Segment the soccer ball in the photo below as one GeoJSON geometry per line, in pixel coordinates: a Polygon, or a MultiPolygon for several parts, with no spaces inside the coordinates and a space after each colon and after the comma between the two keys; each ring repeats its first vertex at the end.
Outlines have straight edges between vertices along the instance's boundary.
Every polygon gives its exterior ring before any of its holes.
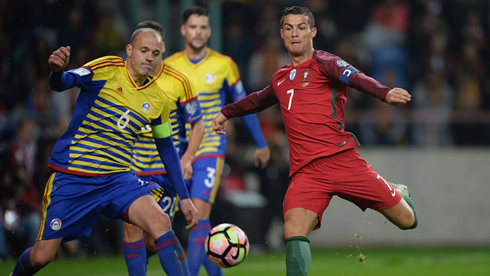
{"type": "Polygon", "coordinates": [[[248,254],[249,250],[249,241],[244,231],[235,225],[227,223],[222,223],[211,229],[205,241],[205,249],[208,257],[215,265],[225,268],[235,266],[244,261],[248,254]]]}

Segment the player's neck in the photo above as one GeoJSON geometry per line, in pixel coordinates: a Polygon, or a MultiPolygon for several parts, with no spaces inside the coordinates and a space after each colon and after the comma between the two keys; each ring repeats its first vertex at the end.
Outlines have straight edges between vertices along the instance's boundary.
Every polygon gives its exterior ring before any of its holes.
{"type": "Polygon", "coordinates": [[[208,48],[206,47],[204,47],[200,49],[195,49],[188,46],[186,46],[186,52],[188,59],[195,60],[201,59],[207,54],[208,48]]]}
{"type": "Polygon", "coordinates": [[[309,60],[313,57],[314,50],[312,47],[312,49],[308,51],[303,53],[300,55],[296,56],[290,53],[289,54],[292,66],[296,66],[301,64],[309,60]]]}
{"type": "Polygon", "coordinates": [[[136,86],[142,86],[146,81],[147,77],[142,75],[140,75],[133,70],[129,64],[130,63],[126,63],[126,67],[136,86]]]}

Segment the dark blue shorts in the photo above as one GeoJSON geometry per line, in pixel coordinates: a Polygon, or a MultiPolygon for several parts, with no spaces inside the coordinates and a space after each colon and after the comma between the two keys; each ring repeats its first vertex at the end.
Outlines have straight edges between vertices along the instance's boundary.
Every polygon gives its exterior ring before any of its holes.
{"type": "Polygon", "coordinates": [[[79,238],[83,235],[89,236],[96,221],[100,214],[113,218],[121,219],[128,222],[127,211],[132,203],[138,198],[145,195],[152,195],[156,198],[162,195],[163,189],[157,184],[140,180],[133,172],[116,173],[94,177],[79,176],[59,172],[55,172],[50,177],[46,185],[43,197],[43,210],[41,223],[37,239],[45,240],[63,237],[63,241],[68,241],[79,238]]]}
{"type": "Polygon", "coordinates": [[[187,183],[191,198],[198,198],[203,200],[207,202],[214,203],[220,183],[223,170],[224,161],[224,157],[205,157],[198,160],[194,162],[193,167],[193,173],[191,181],[187,183]]]}

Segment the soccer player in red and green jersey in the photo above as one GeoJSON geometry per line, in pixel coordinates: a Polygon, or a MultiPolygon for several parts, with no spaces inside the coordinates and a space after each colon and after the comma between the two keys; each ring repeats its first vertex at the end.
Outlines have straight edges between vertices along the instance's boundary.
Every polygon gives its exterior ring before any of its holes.
{"type": "Polygon", "coordinates": [[[284,230],[287,246],[286,264],[287,268],[287,275],[307,275],[311,262],[311,255],[308,237],[312,230],[321,227],[322,215],[334,194],[355,204],[363,211],[369,208],[376,210],[401,229],[412,229],[418,225],[412,201],[405,185],[390,183],[375,171],[360,157],[356,147],[360,144],[352,133],[345,131],[344,108],[347,98],[347,89],[351,87],[374,96],[387,103],[394,105],[407,103],[411,99],[411,95],[403,89],[397,88],[390,89],[364,74],[340,58],[328,52],[315,50],[311,43],[317,32],[312,14],[307,8],[294,6],[283,9],[280,32],[292,63],[281,68],[273,75],[270,85],[260,91],[251,94],[242,100],[225,106],[213,121],[213,129],[219,134],[225,134],[226,127],[230,118],[258,112],[276,104],[280,104],[290,149],[290,173],[291,183],[285,196],[283,211],[285,221],[284,230]]]}

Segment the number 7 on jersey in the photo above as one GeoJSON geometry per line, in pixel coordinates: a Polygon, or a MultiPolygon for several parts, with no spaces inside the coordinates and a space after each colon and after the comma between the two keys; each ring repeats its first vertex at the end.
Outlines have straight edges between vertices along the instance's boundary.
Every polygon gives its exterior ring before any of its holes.
{"type": "Polygon", "coordinates": [[[291,94],[289,99],[288,110],[290,110],[294,94],[294,89],[291,89],[287,91],[287,94],[291,94]]]}

